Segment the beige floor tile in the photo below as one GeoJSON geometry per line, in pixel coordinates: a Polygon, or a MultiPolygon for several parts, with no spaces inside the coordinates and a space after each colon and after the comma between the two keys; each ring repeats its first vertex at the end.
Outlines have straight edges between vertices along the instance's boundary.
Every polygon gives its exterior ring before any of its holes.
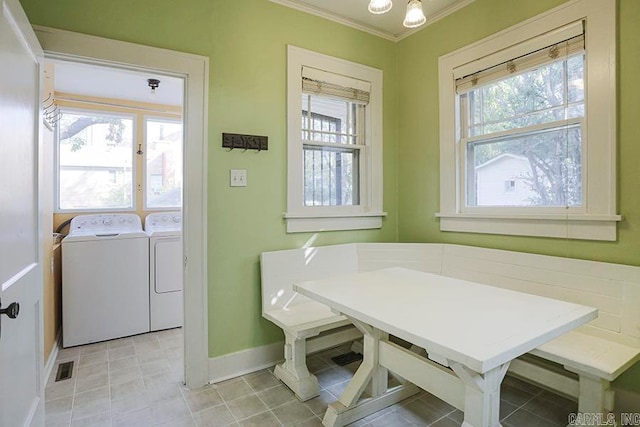
{"type": "Polygon", "coordinates": [[[149,388],[147,386],[147,399],[151,405],[165,402],[170,401],[181,396],[181,392],[177,384],[166,384],[149,388]]]}
{"type": "Polygon", "coordinates": [[[63,414],[54,415],[46,413],[45,424],[46,427],[69,427],[71,420],[71,411],[63,414]]]}
{"type": "Polygon", "coordinates": [[[245,382],[243,378],[237,378],[230,380],[226,381],[216,384],[217,389],[221,396],[225,401],[229,401],[234,400],[238,398],[246,396],[254,392],[249,385],[245,382]]]}
{"type": "Polygon", "coordinates": [[[142,374],[144,378],[156,375],[160,373],[171,371],[170,363],[169,363],[168,359],[164,358],[162,359],[156,360],[148,363],[140,364],[140,369],[142,374]]]}
{"type": "Polygon", "coordinates": [[[135,347],[132,345],[126,346],[114,348],[108,350],[108,360],[111,361],[128,357],[135,356],[136,354],[135,347]]]}
{"type": "Polygon", "coordinates": [[[131,368],[139,366],[138,359],[134,356],[130,356],[132,357],[127,357],[120,359],[109,361],[109,371],[114,372],[119,370],[131,368]]]}
{"type": "Polygon", "coordinates": [[[85,345],[80,347],[80,355],[84,355],[89,354],[100,352],[107,350],[107,343],[105,342],[101,342],[103,343],[98,343],[85,345]]]}
{"type": "Polygon", "coordinates": [[[138,379],[142,379],[142,374],[138,366],[131,367],[109,372],[109,379],[111,385],[131,381],[138,379]]]}
{"type": "Polygon", "coordinates": [[[107,342],[107,347],[109,350],[114,349],[120,348],[122,347],[133,346],[134,342],[133,338],[131,337],[126,337],[128,338],[123,338],[112,340],[107,342]]]}
{"type": "Polygon", "coordinates": [[[198,427],[223,427],[235,423],[235,420],[232,414],[229,410],[226,405],[223,404],[194,413],[194,418],[198,427]]]}
{"type": "Polygon", "coordinates": [[[67,415],[71,413],[73,402],[73,396],[68,396],[62,398],[51,400],[45,402],[45,414],[53,416],[67,415]]]}
{"type": "Polygon", "coordinates": [[[140,352],[137,350],[137,357],[139,364],[143,364],[148,363],[155,361],[166,359],[166,356],[163,350],[159,350],[148,352],[140,352]]]}
{"type": "Polygon", "coordinates": [[[179,418],[173,419],[169,421],[157,424],[157,426],[166,427],[195,427],[196,425],[194,419],[191,415],[187,415],[179,418]]]}
{"type": "Polygon", "coordinates": [[[255,395],[250,395],[243,397],[226,402],[229,409],[237,420],[240,420],[251,417],[257,414],[267,411],[266,405],[255,395]]]}
{"type": "Polygon", "coordinates": [[[145,408],[130,413],[112,418],[112,427],[152,427],[155,423],[150,408],[145,408]]]}
{"type": "Polygon", "coordinates": [[[190,416],[190,412],[183,398],[180,396],[178,398],[152,406],[151,409],[154,420],[158,424],[167,422],[176,419],[182,418],[186,416],[190,416]]]}
{"type": "Polygon", "coordinates": [[[80,393],[88,391],[107,386],[109,385],[109,377],[108,373],[104,372],[96,375],[85,377],[78,378],[76,385],[75,392],[80,393]]]}
{"type": "Polygon", "coordinates": [[[83,378],[97,375],[105,373],[108,373],[108,365],[106,361],[97,363],[85,366],[78,367],[77,374],[74,373],[74,375],[77,375],[77,378],[83,378]]]}
{"type": "Polygon", "coordinates": [[[244,376],[244,379],[255,392],[259,392],[276,386],[280,384],[280,381],[270,372],[266,370],[262,370],[262,371],[244,376]]]}
{"type": "Polygon", "coordinates": [[[296,398],[292,391],[287,388],[287,386],[279,385],[263,391],[258,393],[259,398],[271,409],[289,402],[296,400],[296,398]]]}
{"type": "Polygon", "coordinates": [[[71,424],[71,427],[111,427],[112,421],[110,412],[106,412],[104,413],[98,414],[78,419],[74,419],[71,424]]]}
{"type": "Polygon", "coordinates": [[[280,422],[276,419],[274,415],[269,412],[264,412],[243,420],[239,421],[238,425],[242,427],[277,427],[281,426],[280,422]]]}
{"type": "Polygon", "coordinates": [[[211,407],[219,405],[223,403],[223,401],[217,390],[213,389],[209,389],[196,393],[189,393],[184,395],[185,400],[192,413],[195,413],[211,407]]]}
{"type": "Polygon", "coordinates": [[[315,416],[313,412],[303,404],[296,400],[273,409],[272,412],[281,423],[285,426],[292,426],[315,416]]]}
{"type": "Polygon", "coordinates": [[[55,382],[49,385],[45,389],[45,401],[58,399],[64,397],[73,395],[75,390],[76,378],[71,378],[71,379],[55,382]]]}
{"type": "Polygon", "coordinates": [[[134,380],[116,384],[112,384],[110,387],[111,395],[111,400],[117,400],[124,399],[144,394],[146,390],[144,384],[143,380],[139,379],[134,380]]]}
{"type": "Polygon", "coordinates": [[[156,339],[157,340],[153,340],[142,342],[136,342],[135,345],[136,352],[140,354],[141,353],[148,353],[158,351],[162,351],[163,349],[160,344],[160,342],[156,339]]]}
{"type": "Polygon", "coordinates": [[[312,412],[318,416],[323,417],[329,404],[334,402],[337,400],[334,395],[325,390],[321,390],[320,395],[315,398],[309,400],[304,403],[312,412]]]}
{"type": "Polygon", "coordinates": [[[72,411],[72,420],[76,420],[105,412],[110,411],[109,387],[103,387],[91,391],[75,394],[72,411]]]}
{"type": "Polygon", "coordinates": [[[126,398],[117,400],[112,400],[111,405],[111,412],[113,417],[125,415],[145,408],[149,408],[149,402],[147,401],[147,397],[146,393],[142,393],[136,395],[130,396],[126,398]]]}
{"type": "Polygon", "coordinates": [[[92,365],[108,361],[107,360],[107,350],[93,353],[85,354],[81,354],[79,357],[79,367],[83,367],[88,365],[92,365]]]}

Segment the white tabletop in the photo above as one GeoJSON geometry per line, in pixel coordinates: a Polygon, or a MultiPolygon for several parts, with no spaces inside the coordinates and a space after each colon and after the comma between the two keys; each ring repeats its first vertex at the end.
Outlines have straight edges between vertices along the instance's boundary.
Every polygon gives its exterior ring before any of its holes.
{"type": "Polygon", "coordinates": [[[424,348],[428,351],[465,365],[476,372],[483,373],[517,357],[597,317],[597,309],[585,306],[437,275],[400,268],[393,268],[370,272],[293,284],[294,290],[325,304],[338,311],[424,348]]]}

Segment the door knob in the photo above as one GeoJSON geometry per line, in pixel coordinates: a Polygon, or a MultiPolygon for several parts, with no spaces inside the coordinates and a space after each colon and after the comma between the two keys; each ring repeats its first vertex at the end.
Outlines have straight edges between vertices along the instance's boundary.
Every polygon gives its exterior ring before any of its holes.
{"type": "Polygon", "coordinates": [[[1,316],[4,314],[8,316],[9,318],[14,319],[19,315],[20,306],[18,302],[14,302],[10,304],[6,308],[2,308],[2,303],[0,299],[0,339],[1,337],[1,331],[2,333],[1,324],[1,316]]]}
{"type": "Polygon", "coordinates": [[[19,315],[20,306],[18,302],[14,302],[10,304],[5,308],[1,308],[1,303],[0,306],[0,315],[4,314],[8,316],[9,318],[14,319],[19,315]]]}

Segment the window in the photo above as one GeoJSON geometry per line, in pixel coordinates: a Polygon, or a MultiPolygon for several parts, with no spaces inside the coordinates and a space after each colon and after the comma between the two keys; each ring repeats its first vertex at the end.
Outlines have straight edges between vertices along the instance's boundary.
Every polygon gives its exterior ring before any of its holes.
{"type": "Polygon", "coordinates": [[[145,175],[146,179],[145,190],[145,209],[180,208],[182,204],[182,150],[183,146],[182,137],[182,123],[159,118],[145,118],[145,175]]]}
{"type": "Polygon", "coordinates": [[[382,71],[290,46],[288,52],[288,204],[286,218],[288,232],[381,228],[383,214],[382,209],[382,71]]]}
{"type": "Polygon", "coordinates": [[[73,101],[57,100],[62,105],[57,137],[57,212],[99,211],[104,210],[114,211],[133,210],[140,206],[147,210],[180,209],[182,199],[182,161],[183,138],[182,123],[175,114],[162,113],[157,117],[145,116],[142,110],[123,107],[109,107],[109,111],[76,108],[73,101]],[[143,168],[142,175],[136,172],[143,168]]]}
{"type": "Polygon", "coordinates": [[[439,69],[440,89],[441,205],[439,214],[441,230],[605,240],[616,239],[615,189],[615,8],[611,3],[594,0],[581,0],[564,5],[484,40],[440,58],[439,69]]]}
{"type": "Polygon", "coordinates": [[[133,138],[134,120],[131,116],[117,115],[98,112],[80,112],[63,110],[58,129],[58,210],[67,210],[108,209],[115,210],[134,208],[133,193],[133,138]]]}

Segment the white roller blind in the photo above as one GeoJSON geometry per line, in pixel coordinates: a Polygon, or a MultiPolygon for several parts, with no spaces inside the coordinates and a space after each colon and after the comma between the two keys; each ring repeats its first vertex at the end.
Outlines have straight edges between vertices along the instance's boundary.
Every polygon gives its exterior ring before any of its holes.
{"type": "Polygon", "coordinates": [[[467,64],[454,70],[454,75],[456,79],[456,93],[461,94],[495,81],[503,79],[512,74],[518,74],[546,63],[553,62],[580,52],[584,52],[584,28],[581,20],[568,26],[556,30],[506,50],[518,56],[505,57],[505,50],[473,64],[467,64]],[[493,60],[494,65],[486,67],[493,60]],[[532,49],[525,53],[525,48],[532,49]],[[487,68],[479,68],[483,66],[487,68]]]}
{"type": "Polygon", "coordinates": [[[370,99],[371,83],[345,76],[316,69],[310,67],[302,66],[302,89],[303,93],[318,94],[329,97],[362,104],[368,104],[370,99]]]}

